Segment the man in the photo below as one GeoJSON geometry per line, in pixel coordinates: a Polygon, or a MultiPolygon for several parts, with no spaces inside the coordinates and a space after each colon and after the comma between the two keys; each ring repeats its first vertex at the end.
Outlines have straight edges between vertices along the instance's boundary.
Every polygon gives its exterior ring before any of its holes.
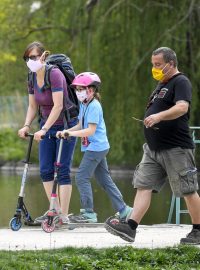
{"type": "Polygon", "coordinates": [[[172,191],[176,197],[184,197],[191,219],[193,226],[192,231],[185,237],[179,241],[184,244],[200,244],[200,199],[198,193],[197,170],[195,166],[194,155],[194,145],[189,132],[189,124],[188,126],[192,89],[191,84],[188,78],[177,70],[177,58],[175,52],[169,48],[162,47],[155,50],[152,55],[152,72],[153,78],[159,81],[158,85],[151,95],[148,102],[144,119],[144,134],[147,142],[143,147],[144,153],[141,161],[134,174],[133,184],[137,191],[134,202],[132,213],[128,221],[119,221],[112,217],[108,218],[105,223],[105,228],[111,233],[119,236],[125,240],[130,242],[134,242],[137,228],[138,225],[150,206],[152,192],[159,192],[164,185],[167,177],[169,181],[172,191]]]}

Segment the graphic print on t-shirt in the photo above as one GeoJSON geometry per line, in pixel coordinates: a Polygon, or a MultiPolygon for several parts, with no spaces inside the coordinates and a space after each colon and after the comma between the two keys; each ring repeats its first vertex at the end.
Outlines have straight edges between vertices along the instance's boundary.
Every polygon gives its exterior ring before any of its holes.
{"type": "Polygon", "coordinates": [[[168,89],[166,88],[161,88],[161,89],[157,96],[159,98],[164,98],[164,97],[168,91],[168,89]]]}

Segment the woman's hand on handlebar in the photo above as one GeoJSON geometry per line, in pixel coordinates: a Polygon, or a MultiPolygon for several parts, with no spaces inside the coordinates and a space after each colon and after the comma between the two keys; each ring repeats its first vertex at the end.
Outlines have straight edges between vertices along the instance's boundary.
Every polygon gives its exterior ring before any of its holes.
{"type": "Polygon", "coordinates": [[[27,133],[28,133],[30,128],[27,126],[25,126],[19,130],[18,131],[18,136],[24,139],[27,138],[27,133]]]}
{"type": "Polygon", "coordinates": [[[46,133],[46,131],[41,129],[41,130],[38,131],[34,133],[34,140],[36,140],[38,142],[43,139],[46,133]]]}

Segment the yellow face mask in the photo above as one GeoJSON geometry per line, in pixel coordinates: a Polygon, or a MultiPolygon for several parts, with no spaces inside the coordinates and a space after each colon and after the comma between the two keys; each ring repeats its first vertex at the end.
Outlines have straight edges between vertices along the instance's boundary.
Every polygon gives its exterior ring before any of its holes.
{"type": "Polygon", "coordinates": [[[164,67],[163,69],[154,68],[153,66],[152,71],[152,75],[154,79],[158,81],[162,81],[164,78],[165,75],[167,75],[163,73],[164,68],[169,64],[167,63],[164,67]]]}

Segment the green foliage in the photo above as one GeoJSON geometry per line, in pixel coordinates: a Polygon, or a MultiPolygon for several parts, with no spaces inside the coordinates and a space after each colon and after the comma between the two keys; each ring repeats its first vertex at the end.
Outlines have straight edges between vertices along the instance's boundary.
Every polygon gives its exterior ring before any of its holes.
{"type": "MultiPolygon", "coordinates": [[[[24,159],[26,154],[28,145],[28,141],[20,139],[17,134],[17,129],[5,128],[0,131],[0,164],[2,164],[6,162],[7,161],[11,161],[18,162],[24,159]]],[[[37,147],[33,146],[32,150],[31,159],[32,162],[37,162],[37,155],[36,157],[37,147]]]]}
{"type": "Polygon", "coordinates": [[[97,1],[97,4],[86,8],[88,1],[70,0],[47,0],[41,1],[41,6],[33,11],[33,3],[39,1],[27,0],[1,0],[0,11],[0,46],[1,50],[0,59],[1,71],[0,75],[0,95],[7,93],[11,95],[15,89],[22,95],[26,94],[26,87],[27,69],[21,58],[27,45],[34,40],[41,40],[51,52],[62,52],[68,54],[71,58],[75,69],[77,73],[87,70],[91,70],[98,73],[102,80],[102,101],[111,149],[108,160],[113,164],[128,166],[136,165],[141,157],[141,147],[144,141],[142,133],[142,125],[132,120],[131,116],[143,118],[147,98],[156,85],[151,76],[151,55],[153,50],[162,46],[168,46],[176,51],[178,58],[180,71],[184,72],[191,79],[193,86],[193,101],[191,113],[191,125],[200,125],[199,111],[200,91],[200,85],[199,81],[200,73],[199,63],[200,53],[199,47],[200,31],[199,25],[200,21],[198,0],[159,1],[133,0],[114,1],[116,0],[97,1]]]}
{"type": "Polygon", "coordinates": [[[18,161],[23,158],[24,152],[24,146],[22,142],[18,137],[17,135],[17,131],[15,130],[10,129],[6,128],[6,129],[1,130],[0,135],[0,158],[1,162],[5,161],[18,161]]]}
{"type": "Polygon", "coordinates": [[[152,250],[146,249],[136,249],[127,246],[122,248],[118,247],[107,249],[102,249],[98,250],[90,248],[81,249],[67,248],[57,250],[39,251],[18,251],[12,252],[0,251],[0,268],[3,270],[19,269],[20,270],[27,270],[31,269],[44,270],[85,270],[134,270],[143,269],[148,270],[152,269],[159,270],[157,269],[169,270],[174,269],[185,270],[194,269],[192,270],[200,269],[199,262],[200,264],[200,252],[198,248],[180,246],[175,248],[157,249],[152,250]]]}

